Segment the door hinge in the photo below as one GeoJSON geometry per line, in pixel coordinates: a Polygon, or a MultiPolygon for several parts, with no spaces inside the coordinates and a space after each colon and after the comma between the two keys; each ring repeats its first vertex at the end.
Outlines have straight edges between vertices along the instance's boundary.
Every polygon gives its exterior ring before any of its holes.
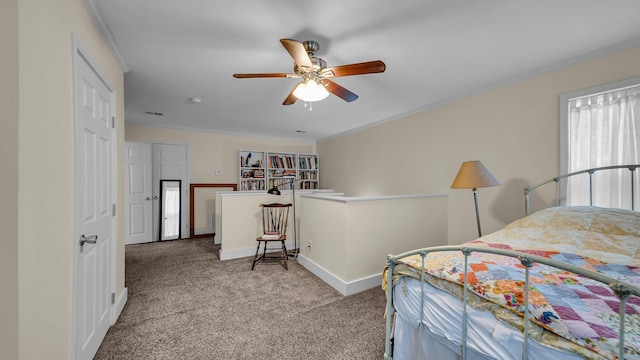
{"type": "Polygon", "coordinates": [[[116,205],[114,202],[112,205],[112,216],[116,216],[116,205]]]}
{"type": "Polygon", "coordinates": [[[115,128],[115,116],[112,116],[112,123],[111,125],[113,125],[110,127],[115,128]]]}
{"type": "Polygon", "coordinates": [[[114,305],[115,303],[115,293],[111,293],[111,305],[114,305]]]}

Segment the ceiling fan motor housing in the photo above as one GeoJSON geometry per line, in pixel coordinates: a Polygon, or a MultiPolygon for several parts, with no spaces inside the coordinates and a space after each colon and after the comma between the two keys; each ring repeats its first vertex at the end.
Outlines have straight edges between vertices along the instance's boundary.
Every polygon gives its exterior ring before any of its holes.
{"type": "Polygon", "coordinates": [[[318,42],[312,40],[308,40],[303,42],[304,47],[310,57],[316,54],[320,47],[318,42]]]}
{"type": "MultiPolygon", "coordinates": [[[[318,57],[312,56],[310,56],[310,59],[313,66],[313,71],[310,71],[316,73],[316,75],[323,69],[327,67],[327,63],[322,59],[318,57]]],[[[302,76],[306,74],[311,73],[306,71],[305,71],[296,64],[294,62],[294,71],[297,75],[302,76]]]]}
{"type": "Polygon", "coordinates": [[[296,64],[294,62],[294,73],[301,77],[310,78],[316,78],[319,71],[323,69],[327,66],[326,62],[322,59],[314,56],[316,54],[320,47],[318,42],[311,40],[306,41],[302,42],[303,46],[309,57],[313,66],[313,71],[305,71],[305,69],[301,68],[296,64]]]}

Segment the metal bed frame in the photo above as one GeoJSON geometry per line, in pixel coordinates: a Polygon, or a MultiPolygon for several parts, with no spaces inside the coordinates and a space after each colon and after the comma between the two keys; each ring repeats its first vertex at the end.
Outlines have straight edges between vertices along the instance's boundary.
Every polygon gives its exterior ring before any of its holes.
{"type": "MultiPolygon", "coordinates": [[[[529,269],[535,262],[575,273],[608,285],[620,300],[619,359],[624,359],[626,301],[631,295],[640,296],[640,288],[617,280],[599,273],[547,258],[514,251],[492,248],[461,246],[440,246],[414,250],[394,256],[388,254],[387,261],[387,295],[385,359],[393,359],[392,354],[391,329],[395,311],[393,304],[393,268],[399,260],[409,256],[420,255],[422,260],[422,268],[424,269],[425,258],[432,252],[461,251],[465,257],[465,267],[463,287],[462,341],[461,349],[462,359],[466,359],[467,319],[467,306],[468,288],[467,284],[468,264],[468,258],[472,252],[478,252],[489,253],[518,258],[525,268],[525,309],[529,309],[529,269]]],[[[528,342],[529,324],[528,311],[524,311],[524,326],[523,359],[528,359],[528,342]]],[[[424,309],[424,291],[425,281],[423,277],[424,272],[420,270],[419,279],[421,283],[421,309],[424,309]]],[[[419,327],[422,332],[424,311],[420,311],[421,317],[419,327]]],[[[423,337],[419,336],[420,342],[423,337]]]]}
{"type": "MultiPolygon", "coordinates": [[[[624,359],[625,327],[626,308],[627,300],[630,296],[640,296],[640,288],[598,273],[555,260],[534,255],[503,249],[463,246],[440,246],[413,250],[397,255],[387,255],[387,293],[385,350],[384,359],[393,360],[392,326],[395,310],[393,303],[393,273],[394,267],[401,259],[415,255],[420,255],[422,260],[422,269],[424,269],[425,258],[432,252],[441,252],[460,251],[465,257],[465,266],[463,286],[463,309],[461,329],[462,333],[461,355],[464,360],[467,356],[467,318],[468,288],[467,284],[468,266],[468,258],[472,252],[490,253],[517,258],[525,268],[525,309],[529,309],[529,269],[535,263],[547,265],[592,279],[601,283],[608,285],[620,300],[619,351],[618,359],[624,359]]],[[[525,188],[525,211],[529,216],[529,196],[532,191],[551,182],[556,182],[556,205],[559,206],[560,192],[559,182],[563,179],[588,172],[590,181],[590,206],[593,200],[592,176],[596,171],[626,168],[631,171],[631,182],[632,210],[635,210],[634,197],[635,170],[640,165],[623,165],[602,167],[584,170],[556,177],[534,186],[525,188]]],[[[529,313],[525,310],[524,319],[522,359],[528,359],[529,324],[529,313]]],[[[425,284],[424,271],[416,271],[416,275],[421,283],[421,309],[424,309],[424,288],[425,284]]],[[[419,328],[421,333],[424,325],[424,312],[420,311],[420,321],[419,328]]],[[[422,341],[421,335],[418,341],[422,341]]]]}
{"type": "Polygon", "coordinates": [[[526,215],[530,215],[530,193],[534,190],[550,183],[555,182],[556,184],[556,206],[560,206],[561,191],[560,180],[585,173],[589,173],[589,205],[593,207],[593,174],[598,171],[620,169],[626,169],[630,170],[631,182],[631,209],[635,211],[635,204],[634,202],[635,198],[634,193],[635,189],[635,171],[640,165],[621,165],[601,167],[593,168],[579,171],[559,176],[553,178],[533,186],[526,187],[524,191],[525,199],[525,211],[526,215]]]}

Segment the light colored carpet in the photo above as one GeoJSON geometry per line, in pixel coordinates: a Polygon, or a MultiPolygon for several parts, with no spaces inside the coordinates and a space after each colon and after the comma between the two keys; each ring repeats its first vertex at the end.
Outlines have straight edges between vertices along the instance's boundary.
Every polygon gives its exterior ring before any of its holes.
{"type": "MultiPolygon", "coordinates": [[[[109,331],[95,359],[364,359],[382,359],[384,351],[384,319],[385,297],[380,286],[346,298],[291,259],[288,272],[279,264],[257,264],[255,270],[251,271],[251,258],[222,261],[217,258],[217,248],[210,238],[205,238],[126,246],[126,285],[128,289],[128,301],[118,321],[109,331]]],[[[381,258],[381,270],[386,260],[381,258]]]]}

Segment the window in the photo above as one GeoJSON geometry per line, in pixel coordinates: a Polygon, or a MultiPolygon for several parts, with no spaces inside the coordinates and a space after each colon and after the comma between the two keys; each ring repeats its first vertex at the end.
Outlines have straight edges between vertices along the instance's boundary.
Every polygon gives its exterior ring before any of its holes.
{"type": "MultiPolygon", "coordinates": [[[[606,166],[639,164],[640,158],[640,77],[560,96],[561,116],[561,173],[565,174],[587,169],[606,166]]],[[[593,205],[607,207],[618,207],[631,208],[631,175],[629,169],[621,169],[597,172],[593,174],[593,205]]],[[[584,174],[567,179],[562,190],[566,205],[589,205],[589,174],[584,174]]],[[[638,194],[638,180],[636,180],[634,193],[638,194]]]]}

